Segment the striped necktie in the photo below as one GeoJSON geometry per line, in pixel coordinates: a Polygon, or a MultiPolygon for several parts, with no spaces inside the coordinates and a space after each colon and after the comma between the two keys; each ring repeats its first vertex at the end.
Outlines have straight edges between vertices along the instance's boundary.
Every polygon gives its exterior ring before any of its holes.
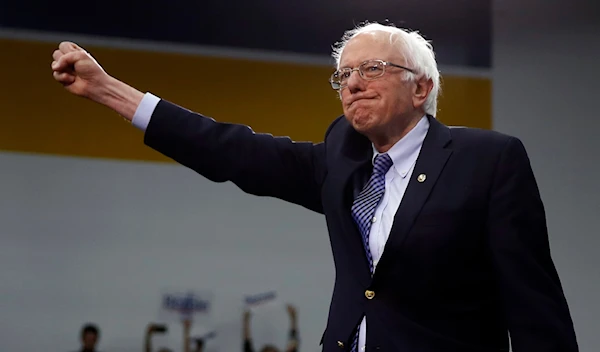
{"type": "Polygon", "coordinates": [[[373,261],[369,246],[369,235],[375,210],[382,198],[385,190],[385,176],[390,167],[394,163],[388,154],[380,154],[375,157],[373,172],[368,182],[355,200],[351,209],[353,218],[358,226],[363,238],[363,242],[370,268],[372,274],[373,272],[373,261]]]}

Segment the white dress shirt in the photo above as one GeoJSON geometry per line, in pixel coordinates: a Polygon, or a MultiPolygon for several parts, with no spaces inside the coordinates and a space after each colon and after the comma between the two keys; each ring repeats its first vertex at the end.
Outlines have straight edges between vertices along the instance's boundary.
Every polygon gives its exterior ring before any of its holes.
{"type": "Polygon", "coordinates": [[[156,107],[160,101],[160,98],[150,93],[146,93],[143,98],[135,112],[132,120],[132,124],[136,127],[143,131],[145,131],[150,121],[152,115],[156,107]]]}
{"type": "MultiPolygon", "coordinates": [[[[375,269],[383,253],[384,248],[390,233],[394,218],[409,182],[422,145],[429,128],[429,120],[424,116],[412,130],[399,141],[391,147],[387,153],[391,158],[393,162],[385,177],[385,191],[382,199],[375,211],[369,239],[369,243],[375,269]]],[[[133,125],[141,130],[145,131],[150,121],[153,111],[161,99],[150,93],[146,93],[135,113],[132,121],[133,125]]],[[[361,323],[359,334],[359,351],[363,350],[366,343],[366,316],[361,323]]],[[[373,146],[373,162],[378,153],[373,146]]]]}

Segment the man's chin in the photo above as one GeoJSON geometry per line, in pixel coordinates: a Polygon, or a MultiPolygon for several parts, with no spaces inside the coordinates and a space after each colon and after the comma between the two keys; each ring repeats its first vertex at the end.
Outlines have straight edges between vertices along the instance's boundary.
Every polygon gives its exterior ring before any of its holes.
{"type": "Polygon", "coordinates": [[[369,127],[371,124],[370,118],[367,116],[353,116],[350,121],[354,129],[361,133],[368,131],[369,127]]]}

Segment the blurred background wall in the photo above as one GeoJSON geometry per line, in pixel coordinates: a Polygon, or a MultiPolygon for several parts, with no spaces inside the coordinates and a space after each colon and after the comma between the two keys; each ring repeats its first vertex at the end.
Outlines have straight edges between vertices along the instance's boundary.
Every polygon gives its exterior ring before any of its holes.
{"type": "MultiPolygon", "coordinates": [[[[52,52],[60,40],[75,40],[91,52],[108,72],[134,86],[223,121],[249,124],[255,131],[289,136],[297,140],[321,141],[327,125],[341,113],[339,102],[327,82],[332,66],[328,56],[331,44],[358,21],[388,19],[399,26],[418,29],[434,42],[445,81],[439,116],[445,124],[497,129],[521,137],[529,151],[547,209],[551,245],[572,311],[582,351],[593,351],[598,344],[599,260],[593,251],[598,247],[598,158],[597,119],[593,118],[591,93],[597,91],[598,19],[596,8],[585,3],[553,4],[511,1],[423,2],[348,2],[345,7],[323,1],[295,3],[269,1],[213,3],[151,2],[104,3],[77,15],[44,2],[28,1],[3,5],[0,16],[0,74],[4,84],[0,85],[0,150],[0,239],[0,317],[0,351],[25,351],[39,349],[76,350],[79,326],[90,320],[102,329],[100,348],[105,351],[140,351],[146,323],[156,321],[161,289],[169,288],[212,290],[215,295],[211,325],[219,332],[210,347],[223,352],[241,349],[242,295],[276,289],[281,303],[290,302],[298,306],[302,351],[316,351],[325,322],[334,276],[324,218],[305,210],[276,200],[247,196],[230,184],[213,184],[143,146],[141,133],[104,108],[69,95],[53,82],[49,68],[52,52]]],[[[283,307],[276,305],[255,318],[256,344],[272,341],[283,347],[288,322],[283,307]]],[[[160,343],[180,349],[180,328],[175,324],[160,343]]]]}

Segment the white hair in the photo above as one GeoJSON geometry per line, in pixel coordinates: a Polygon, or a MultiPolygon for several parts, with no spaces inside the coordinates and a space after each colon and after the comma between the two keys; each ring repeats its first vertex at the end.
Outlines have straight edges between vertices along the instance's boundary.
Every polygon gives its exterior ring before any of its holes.
{"type": "Polygon", "coordinates": [[[340,42],[337,42],[333,47],[332,57],[335,61],[336,68],[339,69],[340,62],[343,51],[346,45],[351,39],[360,34],[370,32],[382,32],[389,33],[390,44],[397,46],[398,50],[404,55],[407,67],[413,69],[416,73],[406,72],[405,79],[411,81],[421,78],[431,79],[433,83],[433,87],[424,104],[424,112],[435,117],[437,110],[437,103],[438,97],[441,92],[440,81],[440,77],[433,47],[429,41],[428,41],[416,31],[410,31],[396,27],[392,25],[384,25],[377,23],[365,23],[345,32],[340,42]]]}

